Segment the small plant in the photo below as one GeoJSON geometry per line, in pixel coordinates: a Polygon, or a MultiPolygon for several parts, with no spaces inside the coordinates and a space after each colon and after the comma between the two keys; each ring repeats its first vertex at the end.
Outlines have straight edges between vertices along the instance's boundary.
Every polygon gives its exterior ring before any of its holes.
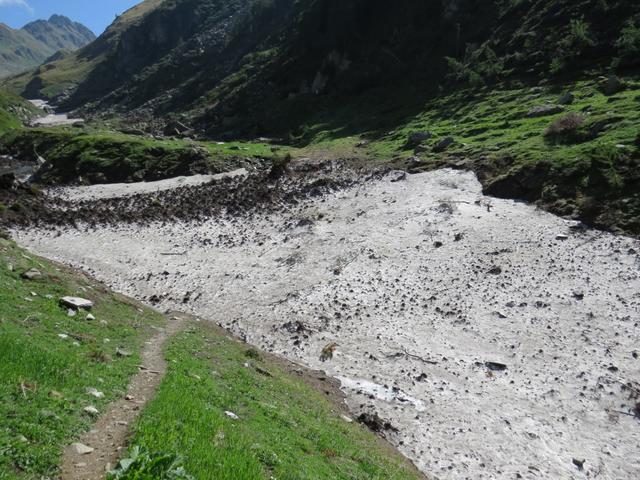
{"type": "Polygon", "coordinates": [[[621,150],[612,144],[600,143],[593,148],[588,154],[591,164],[592,171],[591,178],[591,183],[596,183],[603,180],[611,189],[622,189],[624,186],[624,180],[616,168],[620,162],[624,159],[624,155],[621,150]]]}
{"type": "Polygon", "coordinates": [[[585,116],[575,112],[571,112],[566,115],[556,119],[551,124],[547,129],[544,134],[548,139],[555,141],[575,141],[586,140],[586,132],[581,131],[585,121],[585,116]]]}
{"type": "Polygon", "coordinates": [[[447,63],[449,68],[451,78],[456,81],[469,83],[472,87],[478,87],[483,86],[486,82],[498,79],[504,72],[505,67],[504,62],[489,46],[485,44],[479,47],[475,45],[468,45],[463,59],[459,60],[451,57],[444,57],[447,63]]]}
{"type": "Polygon", "coordinates": [[[566,60],[560,57],[556,57],[552,59],[550,66],[550,73],[553,75],[557,75],[563,71],[565,69],[566,65],[566,60]]]}
{"type": "Polygon", "coordinates": [[[117,468],[108,475],[108,480],[194,480],[192,476],[188,475],[182,466],[182,463],[179,457],[175,455],[159,453],[150,453],[144,449],[137,446],[131,449],[129,458],[124,459],[120,461],[117,468]]]}
{"type": "Polygon", "coordinates": [[[622,58],[631,58],[640,55],[640,27],[637,22],[637,20],[629,20],[622,30],[619,38],[616,43],[619,53],[622,58]]]}

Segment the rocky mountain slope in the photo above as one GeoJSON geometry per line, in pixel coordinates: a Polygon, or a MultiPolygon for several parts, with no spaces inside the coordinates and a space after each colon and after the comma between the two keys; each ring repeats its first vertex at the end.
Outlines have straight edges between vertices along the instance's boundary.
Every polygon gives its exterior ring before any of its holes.
{"type": "MultiPolygon", "coordinates": [[[[448,166],[474,170],[490,194],[536,202],[553,212],[582,219],[595,226],[640,233],[640,197],[635,188],[640,157],[638,98],[640,94],[640,3],[617,0],[487,0],[407,0],[391,4],[380,0],[347,0],[339,3],[326,0],[147,0],[122,15],[98,40],[76,52],[6,81],[3,87],[25,96],[50,98],[61,107],[125,130],[151,135],[185,136],[214,141],[265,138],[299,148],[299,156],[318,155],[391,163],[415,171],[448,166]]],[[[58,142],[44,142],[58,152],[58,142]]],[[[28,150],[34,141],[20,142],[28,150]]]]}
{"type": "Polygon", "coordinates": [[[71,21],[67,16],[54,15],[48,20],[38,20],[30,23],[19,29],[13,29],[4,24],[0,24],[0,77],[18,73],[41,64],[59,51],[75,50],[84,46],[96,39],[92,31],[80,23],[71,21]]]}
{"type": "Polygon", "coordinates": [[[389,6],[389,2],[354,0],[338,3],[325,0],[235,0],[227,3],[220,0],[148,0],[123,16],[95,43],[75,55],[76,60],[92,64],[80,73],[73,62],[51,64],[10,84],[16,89],[31,86],[30,93],[57,94],[67,88],[62,104],[69,109],[89,105],[89,111],[132,111],[139,116],[189,112],[198,119],[202,128],[216,134],[264,133],[287,133],[309,118],[309,110],[377,87],[395,95],[398,82],[414,85],[420,81],[424,91],[434,93],[448,78],[478,84],[507,79],[534,79],[580,75],[584,69],[609,68],[613,62],[622,70],[637,66],[637,33],[634,29],[640,13],[640,5],[618,0],[575,0],[568,2],[544,0],[502,1],[454,0],[406,1],[389,6]],[[57,84],[63,76],[78,86],[68,90],[67,81],[57,84]]]}

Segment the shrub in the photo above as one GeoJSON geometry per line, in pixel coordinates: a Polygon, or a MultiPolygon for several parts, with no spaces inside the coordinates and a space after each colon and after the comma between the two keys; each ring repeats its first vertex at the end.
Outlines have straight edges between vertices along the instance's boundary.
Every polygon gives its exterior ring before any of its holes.
{"type": "Polygon", "coordinates": [[[464,59],[460,60],[450,57],[445,57],[450,72],[449,76],[456,81],[468,83],[475,87],[483,86],[485,82],[498,79],[504,72],[505,68],[504,61],[486,44],[479,47],[469,44],[466,49],[464,59]]]}
{"type": "Polygon", "coordinates": [[[624,58],[634,57],[640,55],[640,27],[636,22],[636,20],[629,20],[625,25],[621,32],[620,36],[616,43],[620,55],[624,58]]]}
{"type": "Polygon", "coordinates": [[[602,183],[606,183],[611,189],[616,190],[620,189],[624,187],[624,180],[617,170],[619,163],[624,159],[624,155],[622,151],[613,144],[600,143],[593,148],[588,154],[591,164],[590,184],[595,185],[602,183]]]}
{"type": "Polygon", "coordinates": [[[581,53],[584,48],[592,46],[595,44],[594,40],[591,38],[590,25],[582,19],[572,19],[570,22],[569,34],[563,41],[568,48],[573,49],[576,54],[581,53]]]}
{"type": "Polygon", "coordinates": [[[575,112],[571,112],[564,116],[556,119],[553,121],[545,133],[544,133],[546,137],[563,137],[576,135],[579,129],[584,124],[585,116],[575,112]]]}

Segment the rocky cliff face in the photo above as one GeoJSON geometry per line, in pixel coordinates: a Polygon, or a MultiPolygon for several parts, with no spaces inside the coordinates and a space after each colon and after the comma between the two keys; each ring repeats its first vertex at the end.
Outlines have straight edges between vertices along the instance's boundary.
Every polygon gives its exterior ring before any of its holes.
{"type": "Polygon", "coordinates": [[[39,20],[25,25],[22,29],[16,30],[4,25],[0,25],[0,77],[18,73],[40,64],[60,50],[75,50],[88,44],[97,37],[85,26],[60,15],[54,15],[48,20],[39,20]]]}

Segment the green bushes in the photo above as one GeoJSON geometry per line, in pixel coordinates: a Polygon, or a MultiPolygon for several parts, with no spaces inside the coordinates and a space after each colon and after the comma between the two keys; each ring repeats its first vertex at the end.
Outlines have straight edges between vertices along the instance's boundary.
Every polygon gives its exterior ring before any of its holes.
{"type": "Polygon", "coordinates": [[[634,19],[630,19],[622,30],[619,38],[616,43],[620,57],[624,59],[630,59],[639,55],[640,55],[640,28],[638,20],[634,19]]]}
{"type": "Polygon", "coordinates": [[[472,45],[468,45],[463,59],[461,61],[451,57],[445,58],[449,68],[449,76],[456,81],[468,83],[472,86],[477,87],[484,85],[486,82],[498,79],[504,72],[504,61],[486,44],[479,47],[472,45]]]}
{"type": "Polygon", "coordinates": [[[562,72],[576,59],[581,56],[587,48],[597,45],[592,36],[590,24],[582,18],[579,19],[572,19],[569,24],[567,34],[559,41],[556,56],[551,60],[549,70],[552,75],[556,75],[562,72]]]}

